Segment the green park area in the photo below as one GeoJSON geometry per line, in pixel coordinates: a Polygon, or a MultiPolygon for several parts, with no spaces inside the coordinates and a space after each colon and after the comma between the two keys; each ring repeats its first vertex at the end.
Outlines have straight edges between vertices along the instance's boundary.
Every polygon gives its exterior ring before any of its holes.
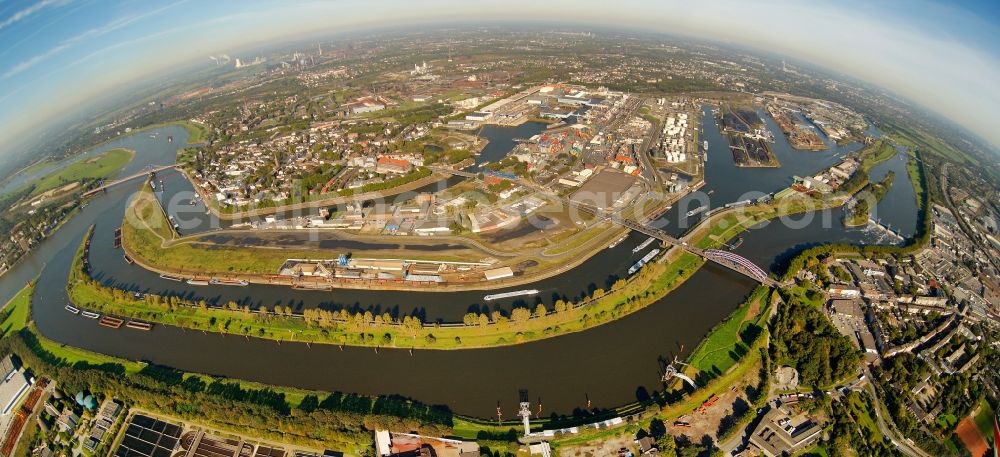
{"type": "Polygon", "coordinates": [[[992,441],[995,416],[995,411],[988,401],[982,398],[978,413],[974,417],[974,421],[977,428],[983,436],[988,442],[992,441]]]}

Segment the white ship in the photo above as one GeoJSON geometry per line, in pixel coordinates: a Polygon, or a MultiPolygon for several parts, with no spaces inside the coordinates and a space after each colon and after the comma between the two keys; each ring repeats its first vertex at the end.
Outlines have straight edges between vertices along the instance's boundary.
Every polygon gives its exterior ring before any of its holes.
{"type": "Polygon", "coordinates": [[[690,211],[689,210],[686,214],[688,218],[689,217],[699,214],[709,208],[707,207],[709,206],[702,206],[690,211]]]}

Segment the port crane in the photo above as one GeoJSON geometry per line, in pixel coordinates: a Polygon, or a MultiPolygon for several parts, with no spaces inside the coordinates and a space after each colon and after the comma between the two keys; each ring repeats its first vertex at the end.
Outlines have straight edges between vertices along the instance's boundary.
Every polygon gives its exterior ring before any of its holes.
{"type": "Polygon", "coordinates": [[[676,356],[675,356],[672,362],[666,366],[663,374],[661,380],[664,383],[669,383],[674,378],[678,378],[689,384],[693,388],[697,389],[698,387],[694,380],[679,371],[676,365],[681,365],[688,366],[688,364],[679,361],[676,356]]]}

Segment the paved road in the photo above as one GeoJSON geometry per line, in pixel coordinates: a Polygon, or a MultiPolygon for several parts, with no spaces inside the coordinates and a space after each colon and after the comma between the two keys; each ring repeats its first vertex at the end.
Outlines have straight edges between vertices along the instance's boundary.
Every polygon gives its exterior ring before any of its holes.
{"type": "MultiPolygon", "coordinates": [[[[876,405],[875,409],[876,421],[878,427],[880,431],[884,436],[888,437],[895,447],[905,454],[912,457],[930,457],[932,456],[916,446],[911,444],[903,437],[897,435],[894,424],[891,424],[891,418],[884,418],[882,412],[882,407],[884,404],[878,396],[877,392],[872,382],[868,382],[866,386],[876,405]]],[[[869,370],[866,367],[864,371],[870,380],[873,379],[869,370]]]]}
{"type": "Polygon", "coordinates": [[[651,128],[647,135],[644,139],[638,150],[639,159],[642,161],[642,177],[651,183],[659,186],[661,180],[661,176],[655,169],[650,159],[648,151],[659,141],[662,131],[659,122],[652,122],[651,128]]]}

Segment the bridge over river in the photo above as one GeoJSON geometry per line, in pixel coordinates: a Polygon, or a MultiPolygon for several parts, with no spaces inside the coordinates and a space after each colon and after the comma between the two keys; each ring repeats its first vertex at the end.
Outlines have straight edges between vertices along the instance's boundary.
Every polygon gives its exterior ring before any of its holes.
{"type": "Polygon", "coordinates": [[[168,165],[156,167],[149,167],[141,171],[109,183],[102,184],[101,186],[86,192],[81,196],[85,198],[99,193],[105,191],[110,188],[141,177],[154,175],[155,173],[177,167],[173,163],[172,165],[168,165]]]}

